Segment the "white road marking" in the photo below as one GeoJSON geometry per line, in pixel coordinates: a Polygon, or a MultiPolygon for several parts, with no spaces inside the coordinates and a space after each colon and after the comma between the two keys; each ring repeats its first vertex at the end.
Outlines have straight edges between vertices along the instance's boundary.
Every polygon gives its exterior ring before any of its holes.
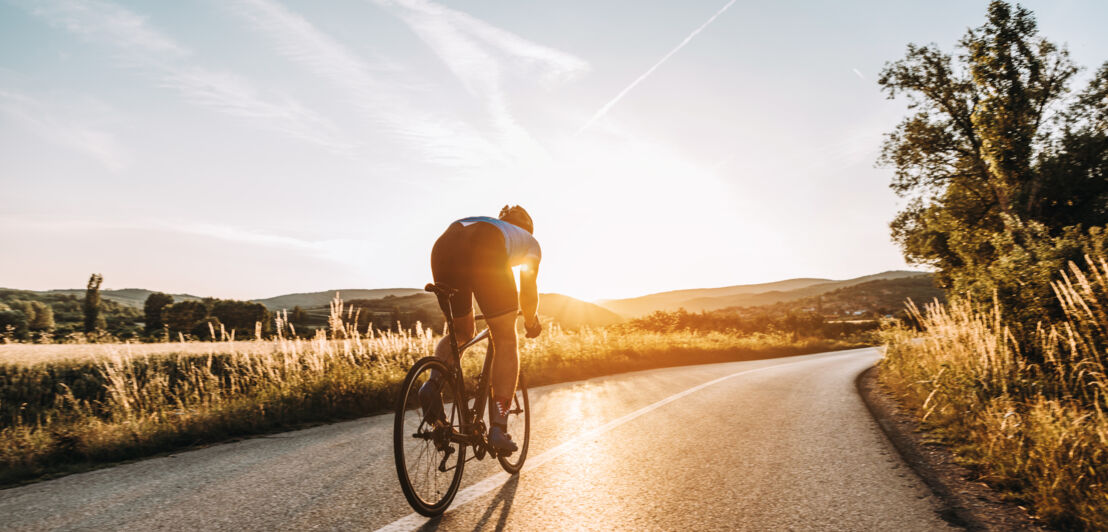
{"type": "MultiPolygon", "coordinates": [[[[578,445],[663,406],[705,388],[736,377],[813,361],[823,361],[857,354],[858,349],[848,351],[842,354],[773,365],[734,373],[706,382],[670,396],[573,437],[536,457],[528,457],[525,462],[527,469],[535,469],[566,454],[578,445]]],[[[458,492],[447,513],[483,496],[507,482],[512,477],[504,472],[499,472],[458,492]]],[[[408,531],[418,529],[431,519],[414,512],[379,529],[376,532],[408,531]]]]}

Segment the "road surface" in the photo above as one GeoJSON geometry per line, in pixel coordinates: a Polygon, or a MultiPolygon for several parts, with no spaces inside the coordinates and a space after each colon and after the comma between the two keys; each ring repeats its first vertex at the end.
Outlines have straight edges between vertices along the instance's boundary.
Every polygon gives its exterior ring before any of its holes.
{"type": "Polygon", "coordinates": [[[867,411],[854,387],[854,378],[880,358],[876,349],[864,349],[778,359],[651,370],[532,389],[532,443],[522,475],[509,479],[493,460],[468,463],[460,495],[446,516],[432,521],[412,514],[398,486],[391,452],[392,416],[378,416],[205,448],[0,491],[0,530],[372,529],[641,530],[941,530],[949,527],[938,515],[938,501],[898,456],[867,411]]]}

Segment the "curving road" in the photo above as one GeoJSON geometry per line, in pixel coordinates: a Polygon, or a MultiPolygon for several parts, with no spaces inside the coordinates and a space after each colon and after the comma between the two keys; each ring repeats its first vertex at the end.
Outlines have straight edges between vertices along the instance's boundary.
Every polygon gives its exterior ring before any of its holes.
{"type": "Polygon", "coordinates": [[[694,530],[942,530],[950,527],[938,516],[938,502],[893,450],[857,395],[853,379],[880,357],[875,348],[779,359],[652,370],[532,389],[533,431],[530,455],[521,476],[508,478],[491,459],[467,464],[463,488],[449,513],[434,522],[412,514],[397,486],[391,451],[391,416],[373,417],[206,448],[0,491],[0,530],[360,529],[519,530],[637,529],[694,530]]]}

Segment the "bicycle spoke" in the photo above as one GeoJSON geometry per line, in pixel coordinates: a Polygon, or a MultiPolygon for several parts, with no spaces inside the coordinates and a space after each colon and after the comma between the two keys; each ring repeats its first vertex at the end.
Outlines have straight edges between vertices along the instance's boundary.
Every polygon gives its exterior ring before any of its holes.
{"type": "Polygon", "coordinates": [[[398,472],[405,495],[414,508],[428,516],[441,511],[453,496],[457,489],[465,458],[463,446],[450,440],[451,435],[458,427],[461,412],[451,383],[443,383],[440,392],[445,420],[430,424],[424,417],[424,408],[421,403],[418,390],[425,383],[432,368],[437,365],[445,373],[439,362],[430,362],[426,359],[416,365],[404,383],[403,400],[397,407],[394,441],[398,472]]]}

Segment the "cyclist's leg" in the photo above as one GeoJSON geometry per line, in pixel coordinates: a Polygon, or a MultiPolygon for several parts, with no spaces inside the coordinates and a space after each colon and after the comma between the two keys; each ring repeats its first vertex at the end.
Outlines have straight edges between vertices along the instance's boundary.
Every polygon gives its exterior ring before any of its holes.
{"type": "Polygon", "coordinates": [[[517,311],[513,310],[508,313],[486,319],[492,336],[494,360],[492,366],[491,391],[489,443],[501,452],[507,455],[516,451],[518,447],[507,432],[507,420],[517,382],[519,364],[515,324],[517,311]]]}
{"type": "MultiPolygon", "coordinates": [[[[430,423],[447,419],[443,406],[441,393],[444,376],[437,370],[431,369],[428,381],[419,388],[420,403],[423,409],[425,419],[430,423]]],[[[474,331],[474,314],[471,307],[468,313],[463,316],[454,316],[455,335],[458,346],[472,338],[474,331]]],[[[453,365],[452,357],[448,336],[444,336],[438,343],[435,350],[435,357],[443,361],[449,367],[453,365]]],[[[466,291],[467,297],[472,297],[466,291]]]]}
{"type": "Polygon", "coordinates": [[[494,360],[492,364],[490,418],[489,443],[501,452],[509,454],[518,448],[506,433],[506,413],[511,404],[518,375],[518,355],[516,347],[515,321],[518,310],[518,296],[514,274],[509,265],[503,234],[496,227],[486,224],[474,224],[471,242],[471,254],[472,290],[488,324],[492,338],[494,360]]]}
{"type": "Polygon", "coordinates": [[[510,400],[514,393],[517,382],[519,362],[517,345],[516,312],[513,312],[492,318],[487,319],[494,347],[494,361],[491,378],[494,399],[503,399],[510,400]]]}
{"type": "MultiPolygon", "coordinates": [[[[456,345],[461,345],[473,337],[475,328],[474,313],[471,305],[467,314],[454,317],[455,335],[456,345]]],[[[451,348],[448,340],[448,336],[444,336],[438,343],[435,350],[434,356],[448,364],[452,364],[451,359],[451,348]]],[[[468,290],[465,295],[469,296],[468,290]]]]}
{"type": "Polygon", "coordinates": [[[518,309],[518,300],[513,275],[510,269],[505,268],[500,274],[488,276],[477,288],[476,294],[483,309],[493,310],[485,315],[491,335],[493,363],[490,378],[491,383],[490,420],[489,442],[502,453],[510,454],[518,448],[507,433],[507,416],[517,384],[519,363],[516,331],[515,327],[518,309]]]}
{"type": "MultiPolygon", "coordinates": [[[[470,339],[474,333],[473,294],[470,280],[469,263],[469,245],[468,238],[460,226],[450,226],[436,242],[431,253],[431,263],[434,280],[456,290],[450,299],[456,345],[460,345],[470,339]]],[[[428,381],[419,388],[419,395],[425,418],[429,423],[445,418],[441,397],[441,389],[445,376],[436,370],[431,370],[428,381]]],[[[445,335],[436,345],[434,356],[450,367],[453,361],[449,337],[445,335]]]]}

